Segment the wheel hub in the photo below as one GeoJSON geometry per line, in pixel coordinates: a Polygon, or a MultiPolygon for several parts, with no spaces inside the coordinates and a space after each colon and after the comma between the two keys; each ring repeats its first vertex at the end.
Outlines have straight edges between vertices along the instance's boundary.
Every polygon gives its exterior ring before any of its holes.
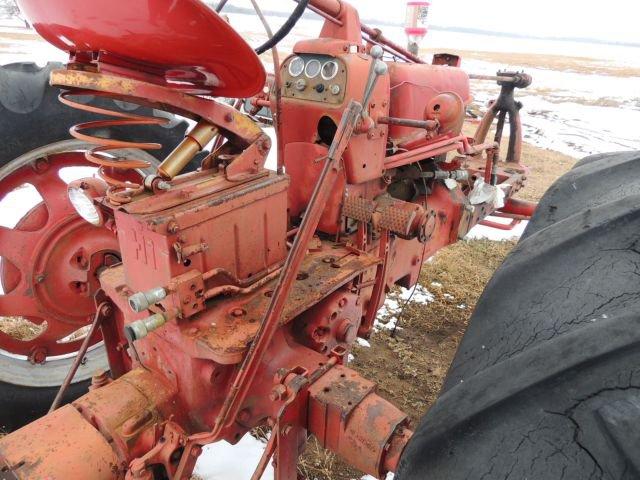
{"type": "MultiPolygon", "coordinates": [[[[118,261],[118,244],[116,236],[110,230],[90,225],[78,216],[67,198],[67,185],[60,176],[62,169],[70,167],[85,167],[88,163],[81,152],[54,154],[21,166],[2,179],[0,186],[1,198],[25,184],[34,186],[42,200],[17,222],[14,228],[0,227],[0,255],[2,259],[0,278],[4,294],[0,296],[0,317],[22,317],[42,327],[42,332],[34,338],[25,340],[0,332],[0,349],[15,355],[24,355],[35,363],[43,363],[48,357],[69,354],[77,350],[82,337],[77,331],[90,323],[95,311],[93,295],[99,287],[97,275],[100,269],[118,261]]],[[[94,343],[101,341],[97,334],[94,343]]]]}

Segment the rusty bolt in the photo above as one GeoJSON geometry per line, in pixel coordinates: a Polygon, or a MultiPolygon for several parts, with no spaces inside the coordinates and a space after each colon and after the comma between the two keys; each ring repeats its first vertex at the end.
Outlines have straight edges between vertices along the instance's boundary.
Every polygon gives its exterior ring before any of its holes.
{"type": "Polygon", "coordinates": [[[246,311],[244,309],[240,308],[236,308],[232,310],[231,315],[235,317],[241,317],[245,315],[246,315],[246,311]]]}
{"type": "Polygon", "coordinates": [[[47,277],[43,274],[40,274],[36,276],[36,283],[43,283],[46,278],[47,277]]]}
{"type": "Polygon", "coordinates": [[[355,327],[349,320],[345,319],[340,324],[338,328],[337,335],[338,340],[349,344],[353,343],[356,339],[357,335],[357,331],[355,327]]]}
{"type": "Polygon", "coordinates": [[[278,401],[282,400],[286,397],[287,391],[287,389],[284,385],[281,384],[274,386],[271,392],[270,393],[269,397],[271,401],[278,401]]]}
{"type": "Polygon", "coordinates": [[[105,370],[99,369],[101,370],[96,371],[91,380],[91,384],[89,388],[90,390],[94,390],[105,386],[110,383],[111,379],[108,374],[105,370]]]}
{"type": "Polygon", "coordinates": [[[224,120],[227,122],[231,122],[233,121],[233,117],[231,113],[227,113],[224,117],[224,120]]]}
{"type": "Polygon", "coordinates": [[[247,424],[251,418],[251,413],[249,409],[244,409],[239,412],[239,413],[237,418],[239,422],[247,424]]]}
{"type": "Polygon", "coordinates": [[[168,233],[172,234],[176,234],[179,230],[179,228],[176,222],[172,221],[168,223],[167,229],[168,233]]]}
{"type": "Polygon", "coordinates": [[[29,361],[33,364],[43,364],[46,362],[47,354],[47,349],[44,347],[34,347],[31,352],[29,356],[29,361]]]}
{"type": "Polygon", "coordinates": [[[111,305],[107,304],[105,305],[103,305],[101,311],[102,316],[106,317],[110,317],[113,313],[113,309],[111,305]]]}
{"type": "Polygon", "coordinates": [[[339,302],[338,305],[340,308],[344,308],[348,302],[346,298],[342,298],[339,302]]]}
{"type": "Polygon", "coordinates": [[[285,368],[279,368],[276,372],[274,376],[274,382],[277,383],[281,383],[285,379],[289,372],[289,370],[285,368]]]}
{"type": "Polygon", "coordinates": [[[50,166],[49,161],[47,157],[41,157],[43,158],[39,158],[34,162],[33,167],[36,172],[41,173],[45,172],[49,167],[50,166]]]}

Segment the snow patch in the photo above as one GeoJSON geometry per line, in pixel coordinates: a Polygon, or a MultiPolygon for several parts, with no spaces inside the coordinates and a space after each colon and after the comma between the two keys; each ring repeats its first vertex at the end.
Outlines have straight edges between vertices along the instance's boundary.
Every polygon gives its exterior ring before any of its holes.
{"type": "Polygon", "coordinates": [[[416,285],[415,289],[409,289],[401,288],[397,291],[391,292],[387,297],[383,306],[378,312],[374,326],[376,331],[387,330],[401,329],[401,327],[396,327],[398,321],[398,317],[401,312],[403,307],[406,302],[425,305],[434,301],[434,295],[421,285],[416,285]]]}
{"type": "MultiPolygon", "coordinates": [[[[196,476],[206,480],[250,479],[264,452],[266,444],[247,433],[235,446],[224,441],[205,446],[202,453],[197,462],[194,472],[196,476]]],[[[274,480],[274,472],[270,462],[260,480],[274,480]]]]}

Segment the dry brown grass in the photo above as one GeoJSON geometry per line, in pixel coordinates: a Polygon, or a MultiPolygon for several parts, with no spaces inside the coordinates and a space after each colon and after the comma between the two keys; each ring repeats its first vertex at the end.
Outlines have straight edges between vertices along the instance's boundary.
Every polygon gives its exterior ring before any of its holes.
{"type": "Polygon", "coordinates": [[[18,31],[6,32],[2,32],[0,35],[0,40],[38,40],[45,41],[33,30],[26,30],[23,32],[18,31]]]}
{"type": "MultiPolygon", "coordinates": [[[[434,301],[428,305],[408,304],[400,324],[403,328],[394,339],[386,331],[373,335],[370,348],[354,346],[355,359],[350,366],[366,377],[376,381],[381,395],[403,409],[415,424],[436,399],[476,303],[490,278],[514,246],[516,242],[495,242],[487,240],[473,240],[456,243],[438,252],[431,262],[424,264],[419,282],[434,295],[434,301]]],[[[536,202],[555,180],[573,166],[575,160],[563,154],[524,144],[522,162],[530,168],[527,186],[518,197],[536,202]]],[[[312,440],[300,463],[306,466],[305,477],[310,480],[346,480],[360,478],[361,474],[318,446],[316,441],[312,440]]],[[[464,131],[471,136],[475,127],[469,124],[464,131]]]]}
{"type": "MultiPolygon", "coordinates": [[[[523,53],[496,52],[461,50],[447,50],[447,52],[461,56],[463,60],[468,59],[484,61],[499,64],[509,68],[537,68],[565,72],[606,75],[620,77],[640,77],[640,68],[610,64],[606,60],[587,57],[572,57],[548,54],[523,53]]],[[[427,54],[439,53],[443,50],[424,49],[422,53],[427,54]]]]}
{"type": "Polygon", "coordinates": [[[0,331],[10,336],[24,341],[28,341],[33,339],[40,335],[46,328],[46,324],[37,325],[21,317],[0,317],[0,331]]]}

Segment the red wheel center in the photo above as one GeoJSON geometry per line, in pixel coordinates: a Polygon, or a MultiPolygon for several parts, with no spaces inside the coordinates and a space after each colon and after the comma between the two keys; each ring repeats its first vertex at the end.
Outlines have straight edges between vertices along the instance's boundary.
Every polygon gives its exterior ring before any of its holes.
{"type": "MultiPolygon", "coordinates": [[[[79,217],[67,198],[67,185],[59,175],[63,168],[88,166],[83,153],[73,152],[53,155],[19,167],[0,181],[0,199],[25,184],[33,185],[43,199],[21,218],[14,228],[0,227],[0,255],[2,259],[0,278],[4,293],[0,298],[0,317],[21,317],[39,325],[46,323],[46,328],[35,338],[25,340],[0,332],[0,348],[10,353],[28,356],[34,362],[41,363],[48,356],[68,354],[77,351],[82,336],[68,338],[91,321],[95,311],[93,295],[99,287],[98,269],[118,261],[118,244],[116,236],[108,229],[93,226],[79,217]]],[[[101,338],[96,335],[95,343],[101,338]]]]}

